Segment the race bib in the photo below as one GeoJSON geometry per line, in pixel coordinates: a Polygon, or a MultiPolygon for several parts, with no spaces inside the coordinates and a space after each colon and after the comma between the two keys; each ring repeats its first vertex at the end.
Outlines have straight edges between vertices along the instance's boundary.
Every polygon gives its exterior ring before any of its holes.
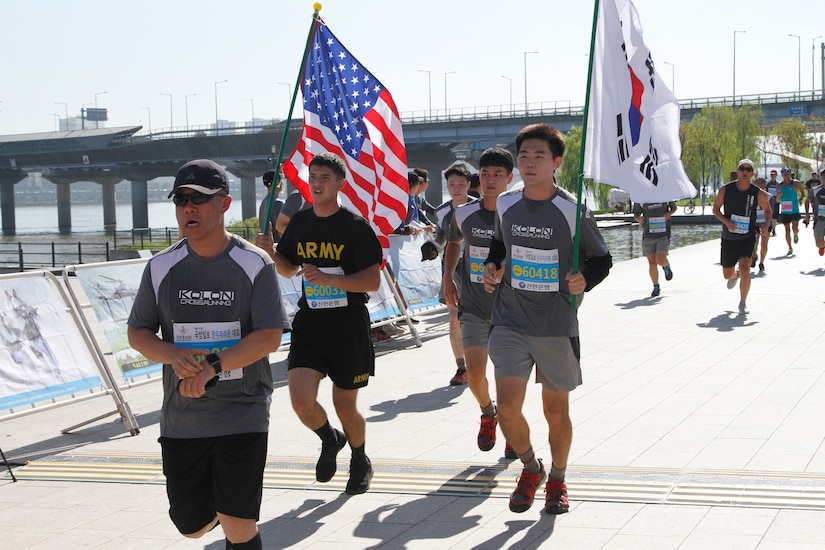
{"type": "Polygon", "coordinates": [[[764,210],[758,206],[757,211],[756,222],[757,224],[761,224],[765,223],[766,219],[764,210]]]}
{"type": "Polygon", "coordinates": [[[559,292],[559,261],[557,249],[548,250],[525,247],[513,245],[511,256],[511,287],[517,290],[541,292],[559,292]]]}
{"type": "MultiPolygon", "coordinates": [[[[202,348],[207,349],[212,353],[219,353],[231,347],[240,341],[241,337],[240,321],[233,321],[229,322],[197,323],[173,323],[174,343],[179,346],[190,348],[202,348]]],[[[243,368],[230,370],[222,371],[218,376],[218,381],[243,379],[243,368]]],[[[204,360],[206,356],[197,356],[196,360],[200,362],[204,360]]]]}
{"type": "Polygon", "coordinates": [[[484,269],[484,262],[489,253],[489,248],[469,245],[469,262],[470,268],[469,279],[471,283],[483,284],[482,276],[484,269]]]}
{"type": "MultiPolygon", "coordinates": [[[[347,291],[331,285],[312,284],[304,280],[303,285],[304,294],[307,304],[310,309],[326,309],[346,307],[348,304],[347,291]]],[[[325,273],[337,275],[344,275],[342,267],[324,267],[318,269],[325,273]]]]}
{"type": "Polygon", "coordinates": [[[817,213],[817,217],[821,218],[825,218],[825,205],[818,205],[817,213]]]}
{"type": "Polygon", "coordinates": [[[648,223],[648,230],[650,234],[666,233],[667,227],[667,220],[662,217],[655,217],[653,218],[649,218],[648,223]]]}
{"type": "Polygon", "coordinates": [[[793,213],[793,202],[791,201],[783,201],[781,202],[780,203],[780,208],[779,210],[780,214],[784,214],[793,213]]]}
{"type": "Polygon", "coordinates": [[[731,219],[736,225],[735,229],[731,232],[738,234],[747,234],[749,231],[750,218],[744,216],[732,214],[731,219]]]}

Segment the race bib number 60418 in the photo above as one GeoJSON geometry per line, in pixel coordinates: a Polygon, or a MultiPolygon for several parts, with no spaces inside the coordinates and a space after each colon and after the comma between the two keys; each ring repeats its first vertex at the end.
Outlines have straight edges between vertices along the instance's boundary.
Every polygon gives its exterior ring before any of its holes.
{"type": "Polygon", "coordinates": [[[511,287],[517,290],[540,292],[559,292],[559,258],[557,249],[546,250],[512,245],[511,287]]]}

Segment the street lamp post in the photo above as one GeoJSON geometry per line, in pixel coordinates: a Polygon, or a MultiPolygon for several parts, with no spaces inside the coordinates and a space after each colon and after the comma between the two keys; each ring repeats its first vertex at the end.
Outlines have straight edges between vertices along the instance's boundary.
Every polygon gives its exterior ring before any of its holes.
{"type": "Polygon", "coordinates": [[[218,97],[217,90],[218,84],[225,83],[229,80],[223,80],[221,81],[214,82],[215,113],[216,119],[215,125],[216,129],[216,134],[219,133],[219,127],[218,104],[218,97]]]}
{"type": "Polygon", "coordinates": [[[747,33],[743,30],[734,30],[733,33],[733,101],[734,107],[736,102],[736,35],[739,33],[747,33]]]}
{"type": "Polygon", "coordinates": [[[67,103],[63,102],[54,102],[54,104],[64,105],[65,117],[66,131],[70,130],[69,129],[68,118],[68,110],[67,103]]]}
{"type": "Polygon", "coordinates": [[[91,103],[85,103],[81,105],[81,129],[85,129],[86,112],[85,107],[93,104],[91,103]]]}
{"type": "Polygon", "coordinates": [[[429,100],[428,107],[428,115],[430,119],[432,116],[432,99],[431,76],[431,70],[420,70],[419,68],[418,72],[423,72],[428,74],[428,96],[429,100]]]}
{"type": "Polygon", "coordinates": [[[152,130],[151,123],[151,111],[149,107],[141,107],[139,108],[144,109],[147,111],[148,125],[148,131],[151,135],[152,130]]]}
{"type": "Polygon", "coordinates": [[[185,95],[185,122],[187,133],[189,128],[188,115],[188,98],[196,95],[198,94],[195,93],[191,94],[185,95]]]}
{"type": "Polygon", "coordinates": [[[670,66],[672,71],[671,86],[671,90],[670,90],[674,95],[675,97],[675,65],[669,62],[665,61],[663,61],[663,63],[670,66]]]}
{"type": "Polygon", "coordinates": [[[798,42],[798,90],[801,96],[801,36],[793,34],[789,34],[788,36],[797,38],[798,42]]]}
{"type": "Polygon", "coordinates": [[[812,93],[816,90],[815,77],[815,41],[823,37],[822,35],[812,38],[812,53],[811,57],[812,61],[812,87],[811,85],[812,93]]]}
{"type": "Polygon", "coordinates": [[[54,131],[57,132],[59,128],[58,123],[59,125],[59,114],[55,113],[50,113],[48,114],[54,117],[54,131]]]}
{"type": "Polygon", "coordinates": [[[527,54],[538,54],[538,51],[523,51],[524,63],[524,93],[525,113],[528,108],[528,88],[527,81],[528,83],[527,72],[527,54]]]}
{"type": "Polygon", "coordinates": [[[513,105],[512,88],[512,78],[509,77],[501,74],[501,78],[505,79],[508,81],[509,85],[509,100],[510,110],[512,113],[513,109],[513,105]]]}
{"type": "Polygon", "coordinates": [[[160,95],[164,95],[169,97],[170,99],[170,128],[174,128],[173,119],[173,95],[169,93],[160,93],[160,95]]]}
{"type": "MultiPolygon", "coordinates": [[[[109,93],[106,91],[102,91],[104,92],[100,92],[94,93],[94,105],[97,110],[98,107],[98,103],[97,98],[99,95],[103,95],[109,93]]],[[[100,121],[96,120],[96,128],[99,128],[99,122],[100,121]]]]}
{"type": "Polygon", "coordinates": [[[251,121],[253,127],[254,125],[254,119],[255,121],[254,112],[254,100],[250,98],[246,98],[242,99],[245,101],[249,101],[251,106],[251,121]]]}
{"type": "MultiPolygon", "coordinates": [[[[277,82],[277,84],[286,86],[287,88],[287,104],[288,106],[291,102],[292,98],[292,93],[291,84],[284,82],[277,82]]],[[[289,108],[287,108],[287,113],[289,112],[289,108]]]]}
{"type": "Polygon", "coordinates": [[[449,72],[445,72],[444,75],[444,95],[445,113],[445,115],[448,109],[447,92],[447,76],[451,74],[455,74],[457,72],[455,71],[451,71],[449,72]]]}

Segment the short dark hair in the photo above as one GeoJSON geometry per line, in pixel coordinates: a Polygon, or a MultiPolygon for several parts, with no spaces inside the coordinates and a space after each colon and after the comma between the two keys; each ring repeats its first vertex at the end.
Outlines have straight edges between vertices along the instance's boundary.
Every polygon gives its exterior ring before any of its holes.
{"type": "Polygon", "coordinates": [[[429,181],[428,174],[428,170],[427,170],[423,168],[417,167],[412,169],[412,171],[416,173],[421,179],[423,184],[423,182],[425,182],[429,181]]]}
{"type": "Polygon", "coordinates": [[[411,188],[422,183],[421,177],[413,171],[412,170],[408,172],[408,183],[410,188],[411,188]]]}
{"type": "Polygon", "coordinates": [[[444,177],[446,181],[449,177],[453,175],[457,175],[465,178],[469,183],[472,177],[472,174],[467,167],[463,164],[454,164],[444,171],[444,177]]]}
{"type": "Polygon", "coordinates": [[[480,185],[480,178],[478,174],[476,173],[477,174],[473,174],[470,180],[470,189],[475,189],[479,187],[480,185]]]}
{"type": "Polygon", "coordinates": [[[316,154],[309,163],[309,167],[318,166],[327,167],[331,169],[339,179],[346,179],[346,165],[343,159],[334,153],[326,152],[321,152],[323,153],[316,154]]]}
{"type": "Polygon", "coordinates": [[[552,153],[556,158],[563,157],[566,149],[566,141],[562,133],[554,126],[544,123],[534,123],[523,128],[516,136],[516,148],[519,152],[522,142],[528,139],[538,139],[547,142],[552,153]]]}
{"type": "Polygon", "coordinates": [[[514,160],[512,155],[508,150],[501,147],[493,147],[485,150],[481,155],[479,161],[479,167],[500,167],[505,168],[508,174],[512,173],[514,166],[514,160]]]}

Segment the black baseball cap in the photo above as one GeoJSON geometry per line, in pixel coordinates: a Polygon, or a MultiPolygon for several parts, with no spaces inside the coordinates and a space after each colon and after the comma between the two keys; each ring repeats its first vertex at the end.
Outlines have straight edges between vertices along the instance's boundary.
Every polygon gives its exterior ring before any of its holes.
{"type": "Polygon", "coordinates": [[[206,159],[198,159],[186,163],[177,172],[174,183],[173,189],[168,196],[168,199],[172,197],[179,188],[188,188],[209,195],[214,195],[221,191],[229,193],[228,177],[225,171],[221,166],[210,160],[206,159]]]}

